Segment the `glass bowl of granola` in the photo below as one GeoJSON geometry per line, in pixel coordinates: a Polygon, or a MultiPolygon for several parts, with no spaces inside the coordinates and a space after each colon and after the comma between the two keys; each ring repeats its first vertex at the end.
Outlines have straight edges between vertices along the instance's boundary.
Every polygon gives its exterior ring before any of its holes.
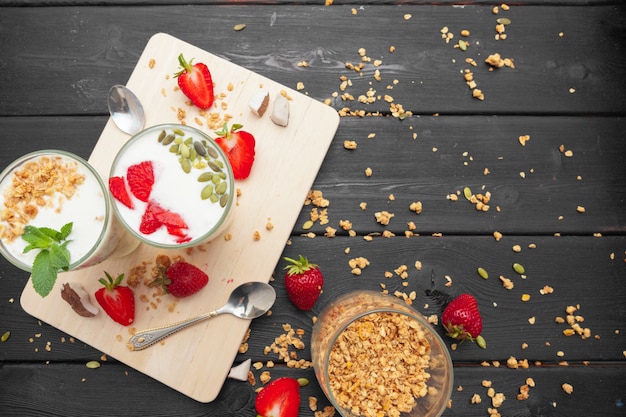
{"type": "Polygon", "coordinates": [[[380,417],[384,416],[439,417],[447,407],[453,384],[453,367],[449,352],[443,340],[421,314],[394,297],[376,291],[360,290],[339,297],[323,309],[313,329],[311,343],[311,353],[316,376],[325,394],[342,417],[380,417]]]}

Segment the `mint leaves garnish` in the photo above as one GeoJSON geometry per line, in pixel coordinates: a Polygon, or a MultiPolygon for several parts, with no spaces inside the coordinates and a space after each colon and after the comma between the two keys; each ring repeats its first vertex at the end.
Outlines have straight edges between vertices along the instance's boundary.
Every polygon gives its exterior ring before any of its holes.
{"type": "Polygon", "coordinates": [[[32,280],[35,291],[43,297],[46,297],[53,288],[59,271],[68,271],[70,264],[70,253],[66,247],[69,242],[67,238],[72,231],[73,223],[64,224],[60,231],[45,227],[25,226],[24,233],[21,238],[28,243],[23,252],[26,253],[32,250],[40,250],[34,260],[32,267],[32,280]]]}

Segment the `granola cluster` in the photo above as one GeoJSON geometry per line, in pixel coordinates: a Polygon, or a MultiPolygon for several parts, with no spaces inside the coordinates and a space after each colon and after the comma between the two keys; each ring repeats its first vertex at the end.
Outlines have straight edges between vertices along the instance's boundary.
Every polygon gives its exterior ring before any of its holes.
{"type": "Polygon", "coordinates": [[[42,156],[27,162],[20,168],[14,171],[11,183],[4,191],[4,204],[0,213],[0,238],[6,242],[11,242],[22,235],[25,227],[39,212],[40,208],[47,207],[52,207],[59,213],[62,209],[64,201],[72,198],[78,186],[84,183],[86,177],[79,171],[77,162],[68,160],[60,156],[42,156]]]}

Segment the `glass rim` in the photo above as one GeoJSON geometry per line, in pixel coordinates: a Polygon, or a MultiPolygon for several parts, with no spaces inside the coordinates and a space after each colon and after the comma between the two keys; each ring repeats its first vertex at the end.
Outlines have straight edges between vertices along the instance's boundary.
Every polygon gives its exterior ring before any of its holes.
{"type": "MultiPolygon", "coordinates": [[[[77,162],[93,175],[99,186],[104,199],[105,207],[105,215],[99,235],[93,246],[80,258],[70,264],[69,270],[73,270],[78,268],[94,254],[105,237],[111,217],[111,204],[108,191],[101,176],[89,162],[83,158],[69,151],[54,149],[43,149],[27,153],[17,158],[8,165],[0,174],[0,184],[4,180],[15,170],[20,166],[38,157],[47,155],[54,156],[54,155],[66,157],[77,162]]],[[[6,247],[4,241],[0,238],[0,250],[5,258],[15,266],[27,272],[32,272],[32,266],[23,262],[14,256],[6,247]]],[[[0,197],[4,202],[4,196],[0,197]]]]}
{"type": "MultiPolygon", "coordinates": [[[[164,123],[151,126],[135,134],[123,144],[116,154],[111,166],[109,174],[109,178],[113,176],[117,164],[123,151],[132,145],[137,140],[143,136],[157,130],[169,129],[175,128],[183,130],[189,130],[201,136],[209,141],[224,161],[228,172],[227,179],[230,191],[229,197],[222,213],[219,219],[211,229],[199,236],[187,242],[181,243],[162,243],[151,239],[137,230],[127,223],[126,219],[122,216],[118,207],[118,203],[112,199],[113,210],[118,220],[130,234],[136,238],[142,243],[154,247],[162,249],[178,249],[194,247],[206,241],[222,228],[232,212],[232,208],[235,198],[235,183],[231,164],[228,157],[217,143],[206,133],[192,126],[185,125],[178,123],[164,123]]],[[[110,193],[107,187],[107,194],[111,194],[110,193]]]]}

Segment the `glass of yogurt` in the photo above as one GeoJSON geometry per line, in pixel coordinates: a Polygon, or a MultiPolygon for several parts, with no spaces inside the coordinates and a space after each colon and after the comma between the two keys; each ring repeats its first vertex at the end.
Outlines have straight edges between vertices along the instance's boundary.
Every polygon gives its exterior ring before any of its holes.
{"type": "Polygon", "coordinates": [[[38,228],[47,228],[59,231],[67,224],[72,223],[71,233],[66,238],[66,247],[70,255],[68,270],[75,270],[97,264],[110,257],[127,255],[138,246],[136,242],[124,229],[115,218],[108,191],[100,176],[88,162],[78,156],[68,152],[59,150],[40,150],[22,156],[9,165],[0,175],[0,251],[5,258],[18,268],[28,272],[32,272],[33,263],[40,250],[23,251],[30,244],[22,238],[29,225],[38,228]]]}
{"type": "Polygon", "coordinates": [[[217,144],[205,133],[195,128],[178,124],[161,124],[146,129],[132,137],[119,151],[112,164],[109,180],[109,187],[114,203],[114,210],[121,222],[141,243],[164,249],[173,249],[190,247],[210,241],[224,232],[232,218],[235,190],[232,169],[227,156],[217,144]]]}

